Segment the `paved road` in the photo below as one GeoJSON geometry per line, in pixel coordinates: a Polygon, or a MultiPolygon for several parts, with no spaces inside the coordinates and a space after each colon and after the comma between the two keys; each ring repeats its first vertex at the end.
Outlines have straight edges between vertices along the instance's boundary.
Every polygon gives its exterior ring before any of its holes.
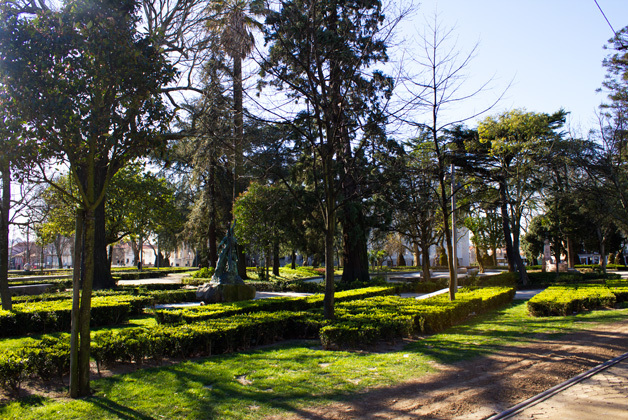
{"type": "Polygon", "coordinates": [[[503,419],[521,420],[528,419],[542,419],[615,420],[628,419],[628,353],[607,362],[608,367],[601,365],[583,374],[525,402],[516,410],[491,417],[492,420],[503,419]]]}

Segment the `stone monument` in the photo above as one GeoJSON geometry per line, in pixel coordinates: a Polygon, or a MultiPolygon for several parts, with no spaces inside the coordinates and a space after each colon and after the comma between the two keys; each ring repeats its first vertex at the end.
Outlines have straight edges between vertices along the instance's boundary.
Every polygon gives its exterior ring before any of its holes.
{"type": "Polygon", "coordinates": [[[202,284],[197,291],[197,299],[201,300],[207,303],[228,302],[245,300],[249,300],[255,298],[255,288],[251,285],[246,285],[238,273],[237,267],[238,263],[238,256],[236,250],[237,243],[234,232],[236,222],[234,221],[219,246],[220,253],[215,272],[209,283],[202,284]]]}

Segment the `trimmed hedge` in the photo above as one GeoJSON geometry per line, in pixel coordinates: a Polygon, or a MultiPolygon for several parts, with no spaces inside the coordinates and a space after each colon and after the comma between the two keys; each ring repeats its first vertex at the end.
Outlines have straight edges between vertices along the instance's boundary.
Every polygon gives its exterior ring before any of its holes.
{"type": "MultiPolygon", "coordinates": [[[[0,336],[6,337],[31,333],[46,333],[70,330],[71,322],[71,310],[72,304],[71,300],[55,300],[49,301],[19,303],[14,305],[12,311],[0,311],[0,336]]],[[[125,295],[121,296],[97,297],[92,298],[91,327],[119,324],[127,321],[131,315],[137,315],[141,313],[144,307],[150,303],[150,298],[146,297],[125,295]]]]}
{"type": "Polygon", "coordinates": [[[139,328],[127,329],[115,332],[107,331],[96,333],[94,337],[91,354],[99,366],[108,365],[119,362],[133,362],[140,365],[146,359],[160,360],[164,357],[180,357],[205,356],[245,349],[255,345],[268,344],[282,339],[303,338],[314,338],[318,332],[320,319],[307,312],[282,312],[241,315],[177,326],[159,326],[151,328],[139,328]]]}
{"type": "Polygon", "coordinates": [[[616,297],[617,303],[628,302],[628,280],[607,280],[605,283],[609,289],[616,297]]]}
{"type": "Polygon", "coordinates": [[[571,285],[551,286],[544,291],[531,298],[527,304],[529,313],[533,316],[549,316],[558,315],[562,316],[574,314],[579,312],[601,308],[611,308],[615,306],[617,298],[606,286],[594,284],[581,284],[579,285],[571,285]]]}
{"type": "Polygon", "coordinates": [[[500,286],[505,287],[516,287],[519,278],[517,273],[507,272],[503,272],[497,275],[479,276],[472,276],[465,278],[458,279],[463,286],[471,286],[494,287],[500,286]]]}
{"type": "MultiPolygon", "coordinates": [[[[171,310],[158,310],[154,311],[157,322],[161,324],[193,323],[210,319],[222,318],[238,314],[279,311],[305,311],[313,308],[322,307],[324,295],[318,294],[306,297],[283,297],[228,303],[220,303],[190,308],[171,310]]],[[[344,291],[335,293],[335,302],[362,299],[374,296],[389,295],[395,292],[395,287],[374,287],[344,291]]]]}
{"type": "Polygon", "coordinates": [[[436,333],[465,320],[468,316],[499,307],[514,299],[515,288],[497,287],[494,288],[471,288],[463,289],[456,294],[456,300],[450,302],[447,294],[423,300],[395,297],[380,297],[360,300],[338,304],[336,309],[337,321],[321,328],[320,336],[323,347],[328,349],[349,348],[373,344],[379,341],[405,337],[415,334],[436,333]]]}

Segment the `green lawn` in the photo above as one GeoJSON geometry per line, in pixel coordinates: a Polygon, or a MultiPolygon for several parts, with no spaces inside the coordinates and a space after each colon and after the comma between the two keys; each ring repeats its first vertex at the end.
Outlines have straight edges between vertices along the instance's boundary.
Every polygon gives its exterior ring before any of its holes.
{"type": "Polygon", "coordinates": [[[4,419],[179,419],[256,419],[283,412],[297,412],[303,407],[350,399],[369,388],[386,386],[431,372],[431,361],[450,363],[498,350],[501,346],[520,345],[537,339],[552,340],[561,334],[588,327],[596,323],[611,323],[626,318],[628,310],[598,311],[567,317],[535,318],[528,316],[525,302],[516,302],[505,309],[474,318],[471,322],[410,344],[400,351],[385,353],[322,351],[318,342],[309,341],[293,342],[242,353],[218,356],[180,363],[169,367],[139,370],[133,373],[94,381],[95,396],[81,401],[53,400],[35,396],[0,407],[0,417],[4,419]]]}

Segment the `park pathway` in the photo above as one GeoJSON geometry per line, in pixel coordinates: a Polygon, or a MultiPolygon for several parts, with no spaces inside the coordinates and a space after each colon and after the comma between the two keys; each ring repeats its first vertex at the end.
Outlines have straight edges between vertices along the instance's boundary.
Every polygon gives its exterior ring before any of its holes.
{"type": "Polygon", "coordinates": [[[566,419],[589,420],[612,419],[617,420],[628,419],[628,352],[613,359],[521,403],[502,413],[490,418],[490,420],[507,419],[517,420],[532,419],[566,419]]]}

